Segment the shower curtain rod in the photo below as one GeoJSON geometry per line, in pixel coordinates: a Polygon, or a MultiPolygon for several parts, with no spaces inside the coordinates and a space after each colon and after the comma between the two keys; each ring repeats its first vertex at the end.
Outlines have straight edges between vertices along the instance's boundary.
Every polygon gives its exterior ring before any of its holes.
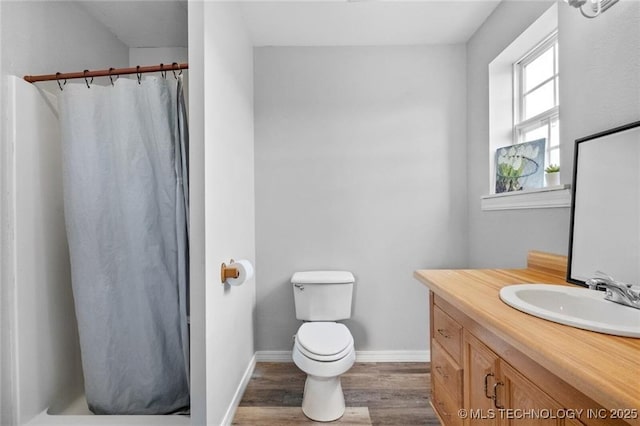
{"type": "Polygon", "coordinates": [[[174,63],[172,64],[162,64],[150,66],[139,66],[127,68],[113,68],[93,71],[87,70],[80,72],[50,74],[46,75],[24,76],[23,79],[31,83],[46,81],[86,78],[101,77],[109,77],[130,74],[138,74],[156,72],[161,72],[174,71],[188,69],[188,63],[174,63]]]}

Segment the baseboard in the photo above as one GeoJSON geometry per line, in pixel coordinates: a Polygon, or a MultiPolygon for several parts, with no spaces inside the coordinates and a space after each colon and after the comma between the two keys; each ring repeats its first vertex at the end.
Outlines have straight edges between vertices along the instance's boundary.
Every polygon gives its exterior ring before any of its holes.
{"type": "Polygon", "coordinates": [[[430,362],[431,357],[429,350],[417,351],[396,351],[393,350],[389,351],[356,351],[356,362],[430,362]]]}
{"type": "Polygon", "coordinates": [[[292,355],[292,351],[257,351],[255,355],[257,362],[293,362],[292,355]]]}
{"type": "Polygon", "coordinates": [[[224,417],[221,424],[226,426],[232,424],[236,411],[240,403],[254,371],[256,363],[257,358],[257,354],[254,354],[250,360],[244,374],[224,417]]]}
{"type": "MultiPolygon", "coordinates": [[[[430,362],[430,350],[422,351],[356,351],[356,362],[430,362]]],[[[255,357],[257,362],[292,362],[292,351],[257,351],[255,357]]]]}

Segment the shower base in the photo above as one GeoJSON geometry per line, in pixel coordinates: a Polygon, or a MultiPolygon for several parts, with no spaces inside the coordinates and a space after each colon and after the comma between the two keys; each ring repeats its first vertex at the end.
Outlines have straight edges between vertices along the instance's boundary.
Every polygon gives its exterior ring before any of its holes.
{"type": "Polygon", "coordinates": [[[27,426],[48,425],[112,425],[117,426],[132,425],[189,426],[191,423],[189,415],[96,415],[91,412],[88,407],[85,396],[82,395],[76,399],[65,407],[55,410],[50,408],[42,412],[32,420],[26,424],[27,426]]]}

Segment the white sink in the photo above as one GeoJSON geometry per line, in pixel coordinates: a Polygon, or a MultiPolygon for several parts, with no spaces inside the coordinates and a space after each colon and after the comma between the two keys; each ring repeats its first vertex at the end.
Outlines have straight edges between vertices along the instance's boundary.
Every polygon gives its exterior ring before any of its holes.
{"type": "Polygon", "coordinates": [[[500,297],[502,301],[514,308],[540,318],[582,329],[620,336],[640,338],[640,310],[604,300],[605,293],[584,288],[545,284],[520,284],[503,287],[500,291],[500,297]]]}

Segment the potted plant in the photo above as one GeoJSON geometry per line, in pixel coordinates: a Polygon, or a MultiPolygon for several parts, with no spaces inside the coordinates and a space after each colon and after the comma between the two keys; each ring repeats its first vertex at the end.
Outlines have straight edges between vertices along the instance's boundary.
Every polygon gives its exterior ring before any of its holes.
{"type": "Polygon", "coordinates": [[[551,164],[545,168],[545,176],[546,186],[556,186],[560,185],[560,166],[556,164],[551,164]]]}

